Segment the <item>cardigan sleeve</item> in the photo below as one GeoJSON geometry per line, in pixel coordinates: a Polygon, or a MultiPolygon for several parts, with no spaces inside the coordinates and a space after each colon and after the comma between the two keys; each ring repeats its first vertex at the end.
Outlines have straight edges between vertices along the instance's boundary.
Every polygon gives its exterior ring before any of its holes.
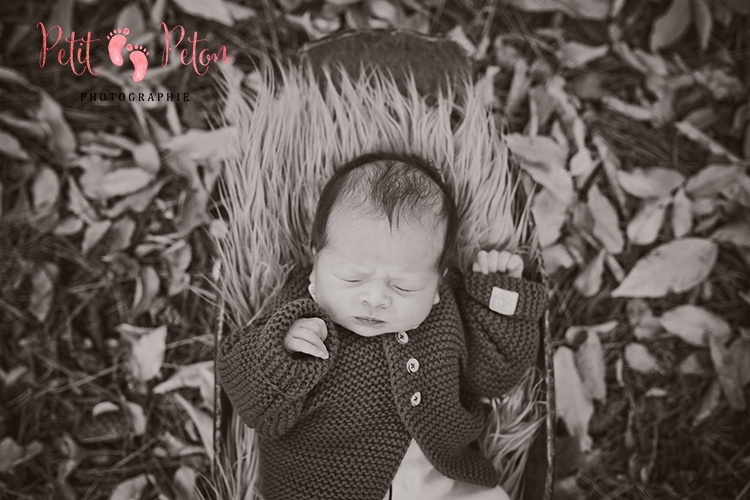
{"type": "Polygon", "coordinates": [[[289,430],[302,416],[306,396],[328,371],[337,353],[339,344],[334,325],[324,310],[310,298],[295,298],[295,286],[286,286],[268,306],[265,313],[249,325],[231,333],[222,345],[219,360],[219,373],[222,386],[244,422],[263,436],[271,438],[279,437],[289,430]],[[299,318],[319,317],[325,320],[329,335],[324,342],[329,352],[329,359],[324,359],[299,353],[289,354],[283,347],[283,340],[290,327],[299,318]]]}
{"type": "Polygon", "coordinates": [[[514,387],[528,368],[533,365],[538,351],[540,338],[539,321],[547,306],[547,288],[539,283],[498,273],[485,274],[472,272],[453,280],[458,285],[456,293],[464,324],[469,359],[462,373],[464,387],[478,397],[501,397],[514,387]]]}

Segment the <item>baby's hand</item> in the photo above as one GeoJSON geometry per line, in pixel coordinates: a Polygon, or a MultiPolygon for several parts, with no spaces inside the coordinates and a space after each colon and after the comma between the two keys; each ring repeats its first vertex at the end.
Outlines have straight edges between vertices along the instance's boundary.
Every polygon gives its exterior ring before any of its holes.
{"type": "Polygon", "coordinates": [[[283,343],[284,349],[288,352],[300,352],[328,360],[329,354],[323,341],[327,338],[327,328],[323,319],[319,318],[302,318],[295,321],[290,328],[285,337],[283,343]]]}
{"type": "Polygon", "coordinates": [[[506,273],[515,278],[521,278],[524,268],[524,263],[521,257],[504,250],[502,251],[492,250],[489,252],[483,250],[478,253],[477,258],[471,269],[475,272],[480,272],[486,275],[491,272],[506,273]]]}

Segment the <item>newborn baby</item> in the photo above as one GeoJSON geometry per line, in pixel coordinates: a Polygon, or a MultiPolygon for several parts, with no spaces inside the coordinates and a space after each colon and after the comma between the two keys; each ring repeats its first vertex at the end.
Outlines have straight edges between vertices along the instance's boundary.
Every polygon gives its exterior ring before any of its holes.
{"type": "Polygon", "coordinates": [[[322,191],[312,233],[313,268],[292,270],[284,288],[270,302],[255,322],[231,335],[222,347],[219,366],[222,384],[245,422],[259,433],[261,491],[266,499],[504,499],[508,497],[498,485],[499,475],[477,445],[489,409],[479,401],[483,397],[499,397],[512,388],[533,361],[538,348],[538,321],[547,303],[544,286],[523,279],[524,260],[508,251],[480,251],[469,275],[463,276],[453,268],[458,222],[455,204],[436,170],[419,157],[394,155],[363,155],[340,168],[322,191]]]}

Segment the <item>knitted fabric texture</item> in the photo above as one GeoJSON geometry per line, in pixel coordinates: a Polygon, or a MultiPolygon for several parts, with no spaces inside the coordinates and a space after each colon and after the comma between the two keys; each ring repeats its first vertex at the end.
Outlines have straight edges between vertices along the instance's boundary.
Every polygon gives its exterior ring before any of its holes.
{"type": "Polygon", "coordinates": [[[310,268],[292,271],[283,289],[270,302],[254,323],[231,333],[221,347],[219,369],[222,385],[247,426],[255,428],[259,435],[261,492],[266,500],[325,499],[382,500],[413,437],[435,468],[449,478],[489,487],[498,485],[499,476],[489,460],[481,454],[476,443],[488,412],[480,397],[500,397],[511,389],[534,360],[539,345],[539,319],[546,306],[547,294],[543,285],[495,273],[488,275],[474,273],[464,276],[452,269],[440,287],[440,300],[420,326],[407,332],[407,340],[391,333],[369,338],[360,336],[332,322],[324,310],[310,298],[307,287],[310,268]],[[282,340],[295,319],[316,316],[327,322],[329,359],[285,352],[282,340]],[[520,293],[515,315],[501,315],[487,308],[493,286],[520,293]],[[420,365],[413,371],[415,358],[420,365]]]}

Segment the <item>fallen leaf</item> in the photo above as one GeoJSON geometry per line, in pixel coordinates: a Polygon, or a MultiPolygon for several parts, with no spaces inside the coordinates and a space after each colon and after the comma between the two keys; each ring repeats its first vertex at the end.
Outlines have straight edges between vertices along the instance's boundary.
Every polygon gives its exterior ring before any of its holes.
{"type": "Polygon", "coordinates": [[[68,182],[68,187],[69,209],[83,220],[86,224],[91,224],[98,220],[98,216],[84,196],[79,187],[75,179],[69,177],[68,182]]]}
{"type": "Polygon", "coordinates": [[[604,266],[604,262],[606,250],[602,249],[596,258],[588,264],[578,276],[574,283],[577,290],[585,297],[590,298],[597,294],[601,288],[602,284],[602,277],[604,266]]]}
{"type": "Polygon", "coordinates": [[[642,374],[663,373],[663,371],[654,357],[643,344],[637,343],[630,343],[625,347],[624,356],[625,360],[629,367],[642,374]]]}
{"type": "Polygon", "coordinates": [[[585,453],[591,450],[593,441],[588,432],[589,423],[594,410],[592,402],[588,395],[575,365],[573,350],[563,346],[556,350],[553,357],[554,373],[556,384],[555,398],[558,416],[563,420],[569,433],[577,440],[580,450],[585,453]]]}
{"type": "Polygon", "coordinates": [[[179,151],[186,154],[193,160],[200,163],[210,160],[225,160],[233,149],[238,138],[238,131],[237,127],[224,127],[210,131],[195,129],[188,130],[184,135],[176,136],[167,141],[164,146],[168,151],[173,152],[179,151]]]}
{"type": "Polygon", "coordinates": [[[693,352],[689,354],[679,365],[677,369],[678,373],[685,375],[695,375],[704,376],[712,374],[702,362],[701,364],[698,353],[693,352]]]}
{"type": "Polygon", "coordinates": [[[664,221],[665,214],[671,200],[670,198],[663,198],[661,199],[648,199],[642,200],[640,209],[627,226],[627,234],[630,241],[635,244],[644,246],[652,244],[657,238],[664,221]]]}
{"type": "Polygon", "coordinates": [[[157,271],[151,266],[147,265],[141,267],[140,274],[136,282],[136,291],[134,299],[134,303],[131,313],[134,319],[149,309],[154,299],[158,294],[160,287],[160,280],[157,271]]]}
{"type": "Polygon", "coordinates": [[[565,168],[567,157],[566,151],[557,143],[549,137],[539,136],[526,136],[514,133],[505,135],[506,143],[514,155],[519,158],[522,168],[538,183],[546,188],[567,206],[571,203],[574,197],[574,191],[572,178],[565,168]]]}
{"type": "Polygon", "coordinates": [[[112,225],[111,221],[107,220],[95,222],[87,227],[84,236],[82,243],[81,252],[85,255],[89,253],[102,239],[112,225]]]}
{"type": "Polygon", "coordinates": [[[146,23],[142,12],[137,3],[130,3],[120,10],[118,14],[113,28],[117,28],[128,27],[130,32],[129,35],[132,39],[137,39],[146,32],[146,23]]]}
{"type": "Polygon", "coordinates": [[[649,40],[649,45],[652,52],[655,52],[661,49],[669,46],[680,40],[691,26],[692,18],[692,13],[690,0],[672,0],[668,9],[654,21],[649,40]]]}
{"type": "Polygon", "coordinates": [[[681,187],[677,191],[672,199],[672,217],[671,219],[673,231],[675,238],[681,238],[689,234],[692,229],[693,222],[692,215],[692,203],[685,193],[685,189],[681,187]]]}
{"type": "Polygon", "coordinates": [[[735,184],[743,173],[744,168],[739,165],[708,165],[702,169],[688,180],[686,186],[687,193],[694,200],[698,198],[704,198],[716,195],[722,192],[735,184]]]}
{"type": "Polygon", "coordinates": [[[141,436],[145,434],[147,425],[147,419],[143,407],[139,404],[128,401],[126,401],[126,406],[129,410],[134,436],[141,436]]]}
{"type": "Polygon", "coordinates": [[[636,168],[631,171],[618,170],[617,175],[618,180],[623,189],[630,194],[638,198],[661,198],[667,196],[684,181],[684,177],[678,172],[672,169],[656,167],[648,169],[636,168]]]}
{"type": "Polygon", "coordinates": [[[95,188],[86,192],[92,197],[99,200],[105,200],[113,197],[127,195],[135,192],[147,186],[153,179],[153,174],[136,167],[129,167],[127,168],[120,168],[102,175],[95,188]]]}
{"type": "Polygon", "coordinates": [[[94,406],[92,410],[92,417],[95,418],[99,415],[112,412],[116,412],[120,411],[120,407],[117,405],[109,401],[103,401],[94,406]]]}
{"type": "Polygon", "coordinates": [[[12,473],[14,469],[32,460],[43,451],[43,445],[39,442],[35,440],[25,446],[20,446],[11,436],[6,436],[0,442],[0,473],[5,474],[12,473]]]}
{"type": "Polygon", "coordinates": [[[244,21],[252,18],[257,15],[257,11],[249,7],[240,4],[235,2],[225,0],[225,4],[228,8],[232,17],[236,21],[244,21]]]}
{"type": "Polygon", "coordinates": [[[663,388],[656,387],[652,387],[645,393],[645,397],[650,398],[648,397],[657,398],[661,398],[665,397],[669,394],[667,390],[663,388]]]}
{"type": "Polygon", "coordinates": [[[696,426],[703,422],[710,417],[719,406],[722,392],[718,380],[714,380],[704,396],[703,397],[696,415],[693,420],[693,426],[696,426]]]}
{"type": "Polygon", "coordinates": [[[542,248],[542,252],[545,269],[548,275],[553,275],[559,268],[567,269],[573,266],[575,262],[569,252],[563,244],[558,243],[551,246],[545,247],[542,248]]]}
{"type": "Polygon", "coordinates": [[[599,335],[595,332],[589,331],[587,333],[585,342],[580,345],[575,355],[575,361],[579,374],[581,375],[584,388],[591,399],[606,402],[606,384],[605,377],[606,369],[604,361],[604,353],[599,335]]]}
{"type": "Polygon", "coordinates": [[[42,91],[39,109],[38,109],[33,118],[46,122],[52,135],[48,138],[48,146],[52,152],[60,162],[65,162],[75,156],[75,152],[77,145],[77,141],[72,129],[67,121],[64,117],[62,107],[46,92],[42,91]]]}
{"type": "Polygon", "coordinates": [[[208,214],[207,209],[207,205],[210,200],[210,194],[200,184],[197,189],[188,190],[178,218],[175,224],[178,234],[183,236],[187,235],[195,228],[210,222],[211,218],[208,214]]]}
{"type": "Polygon", "coordinates": [[[714,336],[709,336],[709,342],[710,354],[717,376],[721,388],[731,407],[736,411],[741,412],[745,410],[746,404],[743,391],[743,387],[740,381],[739,367],[736,362],[735,357],[730,353],[725,344],[726,338],[714,336]]]}
{"type": "Polygon", "coordinates": [[[4,131],[0,130],[0,153],[17,160],[25,161],[29,161],[30,157],[16,137],[4,131]]]}
{"type": "Polygon", "coordinates": [[[610,48],[606,45],[592,46],[573,41],[570,41],[563,44],[559,52],[559,56],[563,66],[570,68],[580,68],[595,60],[600,58],[607,54],[610,48]]]}
{"type": "Polygon", "coordinates": [[[626,198],[623,190],[617,178],[617,173],[621,167],[620,161],[612,151],[610,146],[606,140],[598,134],[594,133],[592,136],[592,141],[596,148],[599,156],[601,158],[607,180],[615,196],[615,200],[619,209],[620,213],[624,213],[626,205],[626,198]]]}
{"type": "Polygon", "coordinates": [[[480,98],[483,105],[490,109],[494,107],[498,106],[498,101],[494,86],[494,82],[495,76],[499,73],[500,69],[498,66],[491,66],[493,65],[487,67],[484,75],[479,78],[475,86],[476,91],[480,98]]]}
{"type": "Polygon", "coordinates": [[[718,254],[718,247],[710,240],[698,238],[683,238],[662,245],[654,249],[638,261],[617,289],[612,292],[612,297],[662,297],[670,292],[679,293],[692,289],[706,279],[715,265],[718,254]]]}
{"type": "Polygon", "coordinates": [[[135,379],[141,382],[146,382],[158,376],[164,359],[164,355],[166,348],[165,344],[167,332],[167,326],[161,326],[157,328],[151,329],[134,342],[128,366],[131,373],[135,379]]]}
{"type": "Polygon", "coordinates": [[[54,285],[59,273],[59,268],[56,264],[49,262],[43,262],[36,266],[32,274],[31,280],[32,290],[28,308],[30,313],[41,323],[45,321],[51,309],[54,295],[54,285]]]}
{"type": "Polygon", "coordinates": [[[118,217],[127,211],[131,211],[135,213],[141,213],[147,209],[154,198],[160,191],[168,179],[162,179],[138,191],[123,198],[113,205],[112,208],[103,210],[103,215],[109,218],[114,219],[118,217]]]}
{"type": "Polygon", "coordinates": [[[560,238],[561,230],[565,222],[567,205],[563,203],[548,190],[542,187],[533,197],[532,204],[532,211],[536,226],[536,230],[540,244],[543,248],[553,244],[560,238]]]}
{"type": "Polygon", "coordinates": [[[742,160],[733,154],[722,145],[687,121],[679,121],[674,123],[675,128],[682,134],[702,147],[715,155],[725,157],[731,161],[739,164],[742,160]]]}
{"type": "Polygon", "coordinates": [[[72,216],[65,219],[60,223],[56,227],[53,232],[55,235],[64,236],[70,236],[74,235],[78,233],[83,229],[84,225],[83,221],[75,216],[72,216]]]}
{"type": "Polygon", "coordinates": [[[593,183],[588,194],[588,203],[594,222],[593,233],[611,254],[618,254],[623,250],[624,244],[624,239],[619,226],[619,219],[616,210],[609,200],[602,194],[597,184],[593,183]]]}
{"type": "Polygon", "coordinates": [[[196,485],[197,474],[194,469],[186,466],[180,466],[175,472],[173,479],[173,483],[175,487],[177,498],[187,500],[198,500],[203,497],[198,491],[196,485]]]}
{"type": "Polygon", "coordinates": [[[650,307],[646,301],[641,299],[632,299],[627,302],[626,309],[629,324],[633,327],[633,331],[634,335],[638,340],[651,339],[663,330],[661,323],[654,315],[650,307]]]}
{"type": "Polygon", "coordinates": [[[113,490],[110,497],[110,500],[140,500],[144,489],[149,482],[155,481],[151,475],[142,474],[126,480],[118,484],[113,490]]]}
{"type": "Polygon", "coordinates": [[[727,322],[704,308],[692,305],[683,305],[665,312],[658,320],[668,333],[679,337],[689,344],[699,347],[707,347],[709,337],[717,337],[726,340],[732,331],[727,322]]]}
{"type": "Polygon", "coordinates": [[[171,396],[186,410],[192,422],[197,429],[207,455],[211,462],[214,456],[213,435],[213,420],[212,416],[199,409],[197,409],[180,395],[175,393],[171,396]]]}
{"type": "Polygon", "coordinates": [[[198,388],[205,406],[209,411],[213,411],[214,405],[214,361],[207,361],[184,366],[180,366],[175,374],[165,381],[153,388],[153,394],[161,394],[187,387],[190,388],[198,388]]]}
{"type": "Polygon", "coordinates": [[[750,224],[745,221],[735,221],[718,229],[711,234],[711,239],[722,242],[729,242],[739,247],[750,247],[750,224]]]}
{"type": "Polygon", "coordinates": [[[574,18],[582,19],[601,20],[606,19],[610,11],[610,0],[537,0],[533,1],[523,0],[508,0],[507,3],[525,12],[547,12],[560,11],[574,18]]]}
{"type": "Polygon", "coordinates": [[[129,217],[125,216],[116,221],[112,226],[107,236],[107,242],[106,253],[111,254],[125,249],[131,245],[132,241],[132,237],[136,228],[136,222],[129,217]]]}
{"type": "Polygon", "coordinates": [[[698,34],[701,49],[705,51],[708,46],[713,28],[713,18],[708,4],[706,0],[692,0],[693,17],[696,30],[698,34]]]}
{"type": "Polygon", "coordinates": [[[233,26],[234,22],[230,10],[223,0],[174,0],[174,2],[183,11],[194,16],[209,20],[216,21],[226,26],[233,26]]]}
{"type": "Polygon", "coordinates": [[[158,150],[154,144],[150,142],[144,142],[131,149],[131,153],[136,164],[138,166],[147,172],[154,175],[159,172],[161,163],[158,150]]]}
{"type": "Polygon", "coordinates": [[[60,181],[55,171],[49,167],[45,166],[40,168],[38,173],[32,185],[32,199],[35,209],[40,212],[44,212],[53,209],[59,198],[60,186],[60,181]]]}

